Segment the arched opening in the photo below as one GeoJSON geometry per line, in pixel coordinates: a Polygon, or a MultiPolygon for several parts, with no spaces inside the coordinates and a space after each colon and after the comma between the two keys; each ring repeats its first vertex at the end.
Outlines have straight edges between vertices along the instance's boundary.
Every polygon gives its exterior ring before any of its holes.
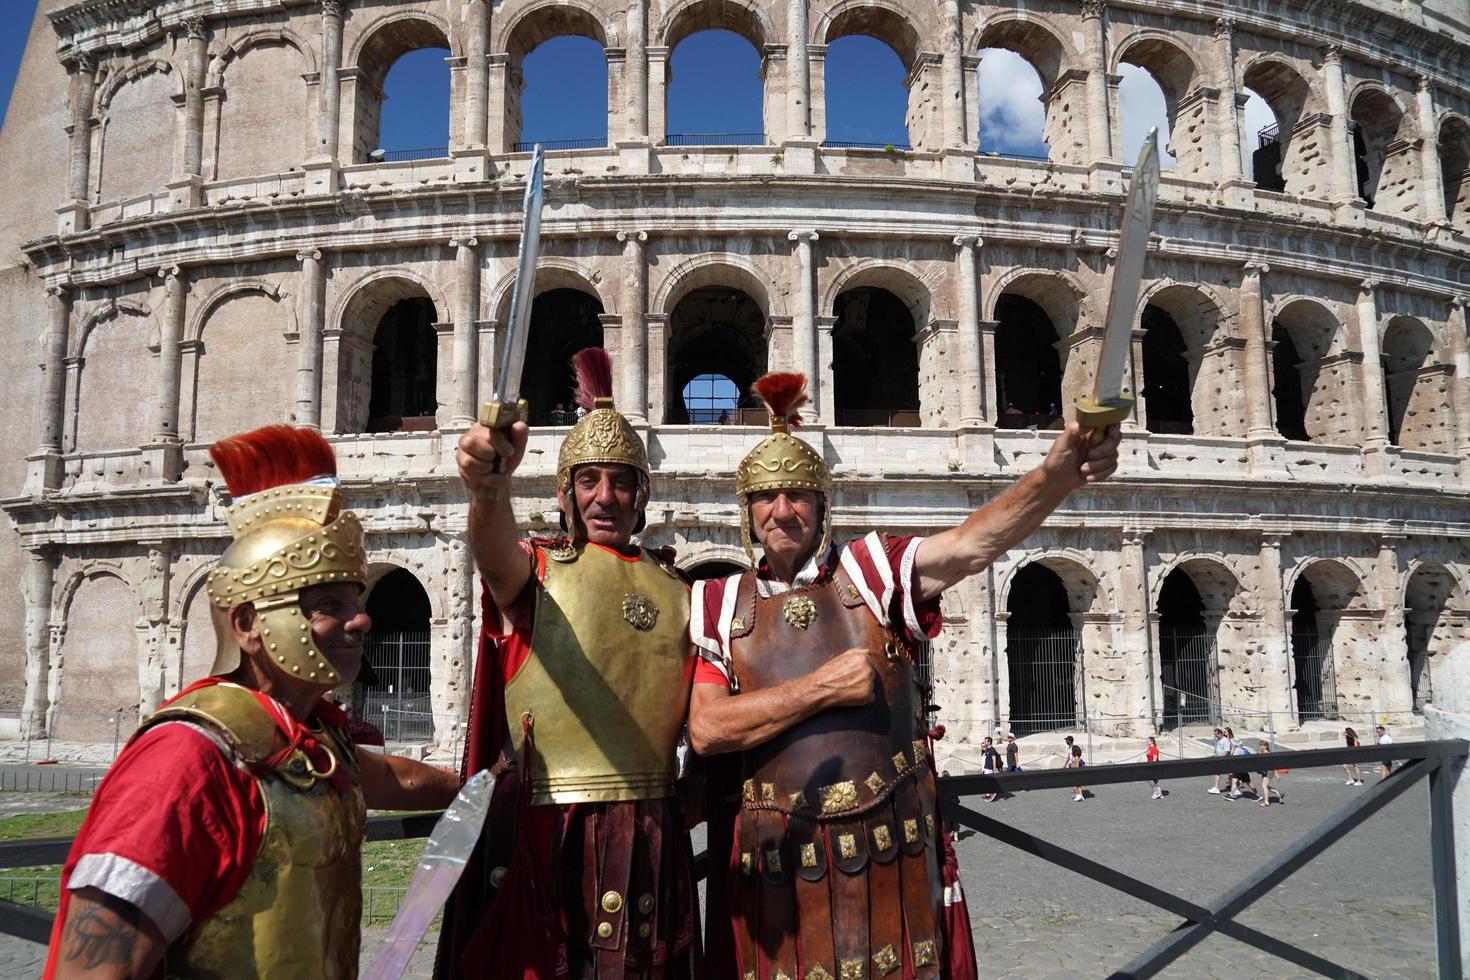
{"type": "Polygon", "coordinates": [[[909,149],[907,68],[899,53],[883,40],[861,33],[853,33],[830,40],[825,60],[824,78],[826,134],[824,145],[838,147],[909,149]]]}
{"type": "Polygon", "coordinates": [[[231,295],[212,309],[202,327],[196,357],[192,421],[185,429],[190,442],[205,442],[280,421],[294,408],[297,360],[285,337],[294,327],[281,300],[257,291],[231,295]]]}
{"type": "Polygon", "coordinates": [[[1452,117],[1446,120],[1440,131],[1439,142],[1440,165],[1444,192],[1445,213],[1452,226],[1462,230],[1470,229],[1470,124],[1459,118],[1452,117]]]}
{"type": "Polygon", "coordinates": [[[356,163],[385,160],[401,161],[448,156],[450,124],[451,80],[447,59],[451,55],[449,42],[440,28],[427,20],[406,18],[391,20],[375,31],[359,50],[356,75],[352,78],[350,111],[353,124],[352,160],[356,163]]]}
{"type": "Polygon", "coordinates": [[[522,396],[528,401],[531,425],[570,424],[576,421],[575,375],[570,363],[571,356],[584,349],[603,346],[602,303],[597,296],[575,288],[555,288],[537,295],[532,304],[525,362],[522,375],[522,396]]]}
{"type": "Polygon", "coordinates": [[[405,568],[393,568],[375,582],[367,595],[366,610],[373,624],[366,641],[365,663],[371,666],[354,686],[354,710],[356,715],[381,729],[387,742],[420,742],[433,740],[434,724],[431,702],[431,601],[418,579],[405,568]]]}
{"type": "Polygon", "coordinates": [[[1458,641],[1460,631],[1455,627],[1464,623],[1452,607],[1452,601],[1458,590],[1456,580],[1443,565],[1427,563],[1415,569],[1406,584],[1404,613],[1411,701],[1414,713],[1422,713],[1424,705],[1433,701],[1433,681],[1434,667],[1441,663],[1458,641]]]}
{"type": "Polygon", "coordinates": [[[1161,169],[1168,170],[1175,168],[1176,159],[1172,151],[1172,109],[1163,87],[1153,73],[1141,66],[1125,62],[1119,65],[1118,106],[1122,159],[1126,165],[1131,165],[1137,158],[1150,130],[1157,129],[1161,169]]]}
{"type": "Polygon", "coordinates": [[[189,598],[185,613],[176,672],[171,670],[165,678],[164,691],[165,697],[171,697],[187,686],[207,676],[213,664],[217,646],[217,641],[210,610],[211,606],[206,586],[201,583],[189,598]]]}
{"type": "Polygon", "coordinates": [[[292,44],[283,41],[256,44],[230,60],[223,76],[224,95],[220,103],[214,179],[220,180],[289,171],[298,165],[309,146],[299,129],[274,122],[282,118],[302,119],[306,115],[308,90],[301,76],[308,70],[306,59],[292,44]]]}
{"type": "Polygon", "coordinates": [[[1448,365],[1435,363],[1434,337],[1423,323],[1408,317],[1396,317],[1388,324],[1382,343],[1382,357],[1390,443],[1409,449],[1428,452],[1449,453],[1454,451],[1454,427],[1449,393],[1453,369],[1448,365]]]}
{"type": "Polygon", "coordinates": [[[740,391],[732,380],[723,374],[709,373],[699,375],[689,381],[682,390],[682,400],[689,423],[695,425],[734,424],[738,421],[739,403],[741,399],[740,391]]]}
{"type": "Polygon", "coordinates": [[[113,450],[141,446],[148,438],[149,415],[147,411],[121,411],[120,398],[133,397],[145,404],[157,372],[156,360],[149,348],[156,343],[157,332],[147,315],[123,309],[117,309],[98,318],[83,339],[73,393],[76,414],[72,449],[83,451],[113,450]]]}
{"type": "Polygon", "coordinates": [[[1051,158],[1047,137],[1047,108],[1042,79],[1036,68],[1018,53],[1002,48],[989,48],[979,52],[980,62],[977,73],[978,141],[979,153],[1043,161],[1051,158]]]}
{"type": "Polygon", "coordinates": [[[1053,321],[1035,301],[1019,295],[1004,294],[997,301],[994,315],[998,323],[995,334],[997,403],[1001,411],[997,423],[1000,428],[1053,427],[1060,419],[1062,369],[1056,346],[1059,336],[1053,321]]]}
{"type": "MultiPolygon", "coordinates": [[[[741,289],[725,286],[706,286],[690,290],[674,307],[670,317],[670,333],[667,368],[666,424],[688,424],[692,421],[682,394],[691,380],[702,375],[718,374],[728,378],[739,392],[748,392],[753,381],[766,371],[767,349],[765,334],[765,317],[756,301],[741,289]]],[[[743,395],[738,410],[739,421],[744,424],[758,424],[766,415],[752,396],[743,395]]]]}
{"type": "Polygon", "coordinates": [[[437,336],[433,326],[438,318],[433,303],[427,298],[415,297],[398,301],[385,312],[374,334],[371,361],[371,383],[366,432],[431,431],[436,427],[437,336]]]}
{"type": "Polygon", "coordinates": [[[1164,580],[1158,597],[1160,678],[1163,689],[1164,726],[1180,724],[1219,723],[1219,685],[1216,632],[1207,622],[1206,604],[1190,575],[1176,567],[1164,580]]]}
{"type": "Polygon", "coordinates": [[[918,348],[914,339],[915,327],[909,308],[894,294],[882,288],[860,287],[841,292],[834,304],[836,320],[832,333],[834,400],[836,423],[841,426],[919,426],[918,348]]]}
{"type": "Polygon", "coordinates": [[[1143,391],[1148,429],[1152,432],[1171,434],[1194,434],[1194,420],[1191,395],[1192,390],[1191,365],[1185,341],[1178,325],[1170,315],[1158,306],[1149,303],[1142,314],[1141,324],[1144,334],[1142,345],[1144,382],[1143,391]]]}
{"type": "Polygon", "coordinates": [[[1072,617],[1067,590],[1060,576],[1040,563],[1031,563],[1016,572],[1007,596],[1006,647],[1010,700],[1010,729],[1019,735],[1077,726],[1078,705],[1084,693],[1080,636],[1072,617]]]}
{"type": "Polygon", "coordinates": [[[1327,173],[1321,141],[1326,135],[1320,128],[1304,127],[1304,132],[1297,133],[1298,124],[1315,117],[1321,108],[1305,78],[1290,64],[1272,59],[1262,59],[1248,65],[1243,76],[1243,89],[1263,102],[1271,117],[1267,123],[1262,121],[1260,108],[1247,107],[1248,131],[1255,143],[1248,143],[1252,158],[1253,179],[1262,190],[1321,196],[1327,192],[1327,173]]]}
{"type": "Polygon", "coordinates": [[[1285,307],[1276,318],[1272,326],[1274,391],[1278,430],[1284,438],[1350,446],[1358,440],[1359,432],[1353,401],[1346,393],[1351,390],[1350,377],[1356,369],[1347,359],[1335,356],[1339,327],[1332,313],[1318,303],[1297,300],[1285,307]]]}
{"type": "Polygon", "coordinates": [[[101,144],[94,179],[100,202],[124,201],[162,189],[174,172],[173,149],[177,110],[173,98],[179,86],[172,72],[148,71],[126,81],[102,101],[100,116],[103,123],[98,135],[101,144]]]}
{"type": "Polygon", "coordinates": [[[1337,717],[1335,671],[1332,630],[1324,622],[1312,584],[1304,574],[1293,588],[1291,600],[1291,642],[1294,686],[1298,722],[1316,719],[1328,719],[1337,717]]]}
{"type": "Polygon", "coordinates": [[[607,145],[609,84],[604,27],[596,18],[576,7],[545,7],[516,25],[508,43],[511,78],[520,80],[508,90],[505,106],[507,140],[517,152],[531,151],[538,142],[547,150],[591,148],[607,145]]]}
{"type": "Polygon", "coordinates": [[[1381,192],[1392,185],[1392,170],[1390,166],[1390,148],[1397,138],[1404,115],[1392,97],[1378,89],[1365,89],[1353,100],[1350,115],[1353,126],[1352,134],[1358,195],[1372,208],[1377,207],[1381,192]]]}
{"type": "Polygon", "coordinates": [[[139,608],[128,585],[113,575],[105,574],[88,576],[76,588],[67,610],[65,632],[60,649],[60,690],[50,718],[52,736],[65,741],[105,742],[117,737],[124,739],[138,726],[139,693],[138,653],[136,643],[119,642],[119,626],[131,622],[139,608]]]}
{"type": "Polygon", "coordinates": [[[684,574],[693,581],[722,579],[749,570],[745,565],[725,560],[711,559],[683,569],[684,574]]]}
{"type": "Polygon", "coordinates": [[[666,93],[666,144],[672,146],[730,146],[765,144],[764,89],[759,51],[748,38],[725,28],[692,32],[674,46],[669,57],[666,93]]]}

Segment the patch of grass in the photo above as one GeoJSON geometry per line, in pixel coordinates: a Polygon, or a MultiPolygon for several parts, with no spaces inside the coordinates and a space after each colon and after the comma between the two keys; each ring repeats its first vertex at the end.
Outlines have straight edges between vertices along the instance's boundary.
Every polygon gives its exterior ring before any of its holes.
{"type": "Polygon", "coordinates": [[[382,887],[407,887],[426,846],[426,838],[409,840],[371,841],[363,845],[363,885],[382,887]]]}
{"type": "Polygon", "coordinates": [[[86,814],[85,808],[58,813],[22,814],[0,819],[0,840],[15,840],[74,836],[79,829],[86,814]]]}

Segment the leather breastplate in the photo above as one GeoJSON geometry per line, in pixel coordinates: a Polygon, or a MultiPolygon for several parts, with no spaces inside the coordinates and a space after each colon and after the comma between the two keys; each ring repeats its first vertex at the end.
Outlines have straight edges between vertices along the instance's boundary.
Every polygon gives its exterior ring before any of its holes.
{"type": "Polygon", "coordinates": [[[311,776],[294,754],[273,771],[258,767],[278,743],[274,725],[248,690],[223,683],[178,698],[145,721],[142,730],[164,720],[181,720],[208,727],[232,749],[237,761],[256,776],[266,815],[263,837],[248,879],[234,898],[209,919],[197,923],[168,949],[164,971],[168,977],[256,978],[266,976],[305,980],[332,980],[357,976],[360,944],[361,850],[367,811],[357,782],[355,752],[345,733],[327,727],[320,734],[321,743],[351,775],[351,791],[337,791],[328,779],[311,776]]]}
{"type": "Polygon", "coordinates": [[[529,712],[532,722],[532,805],[652,799],[673,796],[676,746],[686,717],[694,664],[688,633],[690,589],[675,573],[645,553],[632,562],[593,544],[546,549],[545,577],[535,592],[530,656],[505,686],[505,703],[512,744],[518,759],[526,759],[521,719],[529,712]]]}
{"type": "Polygon", "coordinates": [[[760,690],[806,675],[849,648],[866,648],[877,677],[873,700],[866,705],[825,710],[783,732],[775,738],[744,753],[744,806],[748,809],[770,809],[821,820],[862,813],[889,797],[897,783],[927,765],[926,732],[922,719],[923,702],[905,645],[875,618],[842,569],[826,581],[765,599],[759,596],[753,575],[742,576],[730,641],[732,660],[742,693],[760,690]]]}

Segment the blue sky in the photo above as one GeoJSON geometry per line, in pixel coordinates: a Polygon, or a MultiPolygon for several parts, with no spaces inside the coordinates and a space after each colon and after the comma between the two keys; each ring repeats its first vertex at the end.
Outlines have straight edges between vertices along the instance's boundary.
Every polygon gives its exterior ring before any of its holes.
{"type": "MultiPolygon", "coordinates": [[[[668,133],[762,133],[759,55],[748,41],[728,31],[710,30],[687,37],[672,51],[667,124],[668,133]]],[[[558,37],[543,44],[525,57],[522,140],[604,139],[606,135],[607,68],[600,46],[586,37],[558,37]]],[[[904,119],[907,106],[903,67],[894,51],[871,37],[849,36],[829,44],[826,69],[827,139],[884,145],[908,143],[904,119]]],[[[1040,79],[1028,64],[1009,51],[982,51],[978,89],[981,151],[1045,157],[1040,79]]],[[[447,146],[449,72],[443,50],[423,50],[404,57],[388,74],[380,143],[389,150],[447,146]]],[[[1151,125],[1167,131],[1162,95],[1146,72],[1124,65],[1120,112],[1125,160],[1133,157],[1151,125]]],[[[21,54],[37,0],[0,0],[0,107],[7,105],[21,54]]],[[[1246,127],[1252,133],[1271,122],[1270,110],[1254,95],[1246,110],[1246,127]]]]}

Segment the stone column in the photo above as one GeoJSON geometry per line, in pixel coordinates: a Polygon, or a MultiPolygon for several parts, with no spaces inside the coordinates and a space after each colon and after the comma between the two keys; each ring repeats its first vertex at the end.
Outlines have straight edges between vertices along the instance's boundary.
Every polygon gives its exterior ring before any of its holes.
{"type": "Polygon", "coordinates": [[[826,394],[820,387],[821,373],[815,315],[815,285],[812,243],[820,237],[815,230],[799,229],[789,232],[788,239],[796,243],[797,269],[792,291],[795,301],[795,313],[792,335],[792,370],[806,374],[811,401],[809,412],[830,423],[826,394]]]}
{"type": "Polygon", "coordinates": [[[507,53],[490,53],[487,57],[488,95],[489,117],[487,135],[487,147],[492,154],[504,154],[510,151],[515,138],[507,139],[506,126],[506,102],[512,89],[512,76],[507,53]]]}
{"type": "Polygon", "coordinates": [[[1368,279],[1360,284],[1356,310],[1357,314],[1359,341],[1362,351],[1363,417],[1363,449],[1376,452],[1388,445],[1387,404],[1379,338],[1379,320],[1376,302],[1377,280],[1368,279]]]}
{"type": "Polygon", "coordinates": [[[980,359],[982,372],[980,389],[982,418],[986,424],[993,426],[997,423],[1000,411],[998,406],[999,392],[999,383],[995,349],[995,337],[999,325],[998,321],[979,320],[977,325],[980,339],[980,359]]]}
{"type": "Polygon", "coordinates": [[[1226,181],[1245,179],[1243,142],[1240,112],[1237,105],[1237,92],[1234,45],[1233,41],[1234,21],[1227,17],[1219,17],[1215,23],[1216,53],[1220,64],[1219,79],[1220,96],[1217,114],[1218,128],[1217,138],[1222,166],[1222,178],[1226,181]]]}
{"type": "Polygon", "coordinates": [[[1470,479],[1470,340],[1467,336],[1467,309],[1470,305],[1470,295],[1459,295],[1452,298],[1447,325],[1454,368],[1452,391],[1456,429],[1456,451],[1461,461],[1462,481],[1470,479]]]}
{"type": "Polygon", "coordinates": [[[623,276],[621,285],[623,377],[623,402],[619,407],[630,420],[642,422],[647,420],[649,407],[647,324],[646,315],[647,270],[645,250],[648,234],[641,230],[618,231],[617,238],[624,246],[623,276]]]}
{"type": "Polygon", "coordinates": [[[163,701],[167,660],[165,635],[168,629],[167,603],[172,569],[173,548],[168,541],[142,541],[148,548],[147,577],[140,587],[143,615],[137,624],[140,644],[138,666],[139,711],[142,716],[154,712],[163,701]]]}
{"type": "Polygon", "coordinates": [[[26,605],[25,636],[25,686],[21,715],[22,736],[28,738],[40,734],[45,726],[50,704],[48,681],[50,666],[50,624],[54,578],[54,562],[48,550],[38,549],[30,552],[21,585],[26,605]]]}
{"type": "Polygon", "coordinates": [[[1447,218],[1445,197],[1437,137],[1438,131],[1433,84],[1427,76],[1420,76],[1418,80],[1417,97],[1417,109],[1419,126],[1422,137],[1420,152],[1422,169],[1423,211],[1426,223],[1445,223],[1447,218]]]}
{"type": "Polygon", "coordinates": [[[1245,267],[1238,295],[1240,329],[1245,341],[1245,364],[1243,372],[1246,394],[1247,437],[1253,439],[1275,437],[1272,398],[1272,374],[1270,354],[1270,330],[1265,309],[1262,278],[1270,269],[1266,263],[1248,262],[1245,267]]]}
{"type": "Polygon", "coordinates": [[[464,15],[463,32],[466,52],[465,91],[464,144],[467,149],[485,149],[488,117],[488,67],[486,59],[488,44],[490,19],[489,0],[464,0],[464,15]]]}
{"type": "Polygon", "coordinates": [[[1255,670],[1259,694],[1262,699],[1264,709],[1276,713],[1276,730],[1281,730],[1294,722],[1294,707],[1290,684],[1288,629],[1281,552],[1281,536],[1272,534],[1262,535],[1259,551],[1259,565],[1255,586],[1256,601],[1260,618],[1260,631],[1256,646],[1255,670]]]}
{"type": "Polygon", "coordinates": [[[810,104],[811,100],[811,83],[807,44],[809,10],[807,0],[787,0],[787,22],[788,26],[786,67],[787,89],[787,123],[784,131],[787,138],[809,138],[811,134],[810,104]]]}
{"type": "Polygon", "coordinates": [[[647,347],[647,362],[649,369],[647,386],[649,422],[662,424],[668,420],[666,400],[668,387],[667,370],[667,351],[670,319],[668,314],[650,313],[644,317],[644,331],[647,347]]]}
{"type": "Polygon", "coordinates": [[[1086,111],[1089,152],[1089,163],[1114,160],[1109,113],[1109,99],[1106,60],[1106,0],[1081,0],[1085,68],[1087,73],[1086,88],[1086,111]]]}
{"type": "Polygon", "coordinates": [[[322,48],[321,95],[318,120],[317,155],[336,161],[339,155],[339,141],[341,98],[339,71],[341,61],[342,29],[341,0],[320,0],[322,48]]]}
{"type": "Polygon", "coordinates": [[[177,443],[179,439],[179,424],[181,369],[181,345],[186,311],[186,284],[182,270],[177,265],[159,269],[157,275],[164,280],[166,295],[164,315],[160,333],[158,400],[156,407],[154,441],[159,444],[177,443]]]}
{"type": "Polygon", "coordinates": [[[69,165],[67,183],[67,201],[60,210],[59,233],[64,234],[86,230],[89,225],[90,169],[92,146],[92,119],[95,108],[96,74],[95,64],[89,56],[78,56],[73,68],[73,79],[68,130],[69,146],[69,165]]]}
{"type": "Polygon", "coordinates": [[[68,349],[71,308],[71,293],[65,285],[47,287],[48,320],[44,338],[44,354],[40,446],[42,453],[58,453],[62,450],[65,425],[66,358],[68,349]]]}
{"type": "Polygon", "coordinates": [[[1332,198],[1337,201],[1351,201],[1358,197],[1355,160],[1353,145],[1349,132],[1345,89],[1340,46],[1334,44],[1327,47],[1323,61],[1323,70],[1330,122],[1331,148],[1330,158],[1332,198]]]}
{"type": "Polygon", "coordinates": [[[1115,642],[1124,658],[1125,680],[1114,701],[1114,710],[1125,717],[1124,724],[1129,734],[1142,735],[1155,730],[1155,688],[1158,678],[1151,642],[1147,547],[1149,530],[1132,528],[1123,530],[1120,553],[1118,601],[1122,632],[1115,642]]]}
{"type": "Polygon", "coordinates": [[[986,362],[983,358],[980,331],[980,300],[976,258],[976,251],[984,242],[979,236],[956,236],[952,241],[957,247],[959,342],[961,362],[958,373],[960,418],[960,426],[978,426],[984,423],[984,407],[981,391],[984,383],[986,362]]]}
{"type": "Polygon", "coordinates": [[[943,6],[944,24],[942,60],[944,146],[949,147],[968,147],[974,135],[965,130],[966,101],[974,96],[966,90],[963,61],[962,19],[959,0],[944,0],[943,6]]]}
{"type": "Polygon", "coordinates": [[[296,425],[320,430],[321,426],[321,408],[323,341],[325,313],[323,253],[315,249],[296,253],[302,268],[302,279],[300,347],[298,354],[298,377],[296,405],[296,425]]]}
{"type": "Polygon", "coordinates": [[[1367,674],[1377,678],[1377,690],[1371,693],[1373,706],[1380,712],[1409,712],[1413,707],[1412,681],[1406,629],[1403,566],[1399,552],[1407,543],[1406,536],[1387,534],[1379,537],[1377,558],[1374,569],[1375,584],[1381,610],[1377,637],[1373,637],[1370,643],[1357,645],[1357,651],[1369,655],[1376,661],[1361,665],[1367,674]]]}
{"type": "Polygon", "coordinates": [[[623,91],[626,107],[624,139],[648,139],[649,129],[647,29],[648,0],[631,0],[627,14],[626,59],[623,91]]]}
{"type": "Polygon", "coordinates": [[[477,237],[463,236],[450,241],[450,245],[456,249],[456,284],[453,318],[453,400],[450,423],[457,427],[469,427],[478,416],[478,324],[480,301],[480,269],[477,237]]]}
{"type": "Polygon", "coordinates": [[[203,138],[204,90],[207,80],[207,39],[205,25],[202,19],[192,18],[185,22],[186,38],[185,46],[186,64],[184,83],[185,134],[181,176],[201,176],[203,172],[202,161],[203,138]]]}
{"type": "Polygon", "coordinates": [[[668,71],[667,61],[669,49],[663,46],[654,47],[650,46],[646,50],[648,65],[648,87],[647,132],[650,142],[654,144],[661,143],[666,137],[666,106],[668,71]]]}

